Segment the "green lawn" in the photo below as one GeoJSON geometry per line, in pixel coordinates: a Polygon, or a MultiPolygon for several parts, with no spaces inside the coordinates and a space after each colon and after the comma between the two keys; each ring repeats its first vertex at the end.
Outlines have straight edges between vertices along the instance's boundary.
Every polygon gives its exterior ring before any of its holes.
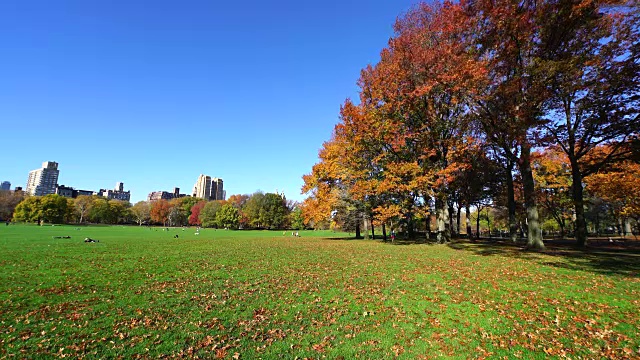
{"type": "Polygon", "coordinates": [[[205,229],[197,236],[193,228],[164,230],[133,227],[0,226],[0,357],[40,357],[63,356],[93,358],[135,357],[266,358],[436,358],[516,357],[545,359],[550,357],[591,358],[640,358],[640,257],[615,254],[530,254],[514,248],[460,242],[448,245],[391,245],[377,241],[345,240],[346,233],[303,231],[298,239],[278,231],[232,231],[205,229]],[[100,243],[83,243],[85,237],[98,239],[100,243]],[[69,234],[72,239],[52,239],[69,234]]]}

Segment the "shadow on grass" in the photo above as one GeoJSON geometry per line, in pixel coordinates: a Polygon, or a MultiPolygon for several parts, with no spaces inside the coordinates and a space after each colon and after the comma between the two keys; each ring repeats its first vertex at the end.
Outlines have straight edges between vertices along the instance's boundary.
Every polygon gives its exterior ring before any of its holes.
{"type": "Polygon", "coordinates": [[[527,251],[523,245],[506,241],[495,241],[491,242],[483,241],[471,242],[467,240],[455,240],[446,245],[452,249],[470,252],[477,255],[486,256],[499,256],[525,259],[533,261],[543,265],[573,270],[584,271],[606,275],[620,275],[640,278],[640,244],[630,243],[624,246],[617,244],[604,244],[592,243],[587,249],[576,249],[573,241],[545,241],[546,250],[542,252],[535,252],[527,251]],[[557,261],[552,261],[542,254],[555,257],[557,261]]]}

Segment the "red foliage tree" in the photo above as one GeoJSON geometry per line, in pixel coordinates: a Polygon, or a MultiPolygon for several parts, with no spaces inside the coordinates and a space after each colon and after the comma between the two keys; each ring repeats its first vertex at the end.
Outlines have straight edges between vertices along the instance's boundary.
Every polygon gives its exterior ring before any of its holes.
{"type": "Polygon", "coordinates": [[[188,220],[189,224],[192,225],[201,225],[201,222],[199,218],[201,211],[204,207],[206,205],[207,201],[201,201],[197,203],[191,208],[191,214],[188,220]]]}

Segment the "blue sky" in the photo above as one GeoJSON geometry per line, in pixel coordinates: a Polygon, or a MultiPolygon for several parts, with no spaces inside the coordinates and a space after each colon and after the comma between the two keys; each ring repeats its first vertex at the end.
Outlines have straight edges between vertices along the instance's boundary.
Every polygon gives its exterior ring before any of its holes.
{"type": "Polygon", "coordinates": [[[317,160],[317,153],[337,122],[339,107],[346,97],[358,97],[356,82],[361,68],[378,60],[380,50],[387,44],[396,17],[407,10],[415,1],[302,1],[86,1],[38,1],[22,0],[0,2],[0,153],[0,181],[9,180],[13,186],[24,186],[30,170],[40,167],[42,161],[58,161],[61,184],[82,189],[112,188],[120,180],[132,194],[132,202],[144,200],[150,191],[169,190],[176,186],[189,194],[200,173],[223,178],[227,194],[284,191],[288,199],[301,200],[302,177],[317,160]]]}

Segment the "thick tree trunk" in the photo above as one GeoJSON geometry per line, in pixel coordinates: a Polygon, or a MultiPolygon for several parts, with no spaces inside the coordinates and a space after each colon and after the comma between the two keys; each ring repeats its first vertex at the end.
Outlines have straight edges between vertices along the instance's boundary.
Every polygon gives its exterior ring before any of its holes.
{"type": "Polygon", "coordinates": [[[360,223],[356,224],[355,231],[355,237],[356,239],[360,239],[361,237],[360,224],[358,224],[360,223]]]}
{"type": "Polygon", "coordinates": [[[472,240],[471,220],[470,217],[471,217],[470,210],[470,206],[468,203],[465,207],[466,221],[466,227],[467,237],[472,240]]]}
{"type": "Polygon", "coordinates": [[[625,218],[624,221],[624,237],[630,236],[632,235],[631,224],[630,218],[625,218]]]}
{"type": "Polygon", "coordinates": [[[545,248],[540,231],[539,216],[537,205],[535,199],[535,192],[533,175],[531,167],[530,152],[531,150],[528,144],[521,147],[521,156],[519,160],[519,167],[523,182],[525,206],[527,214],[527,223],[528,227],[527,236],[527,248],[533,250],[543,250],[545,248]]]}
{"type": "Polygon", "coordinates": [[[365,240],[369,240],[369,235],[370,237],[369,231],[368,220],[366,217],[363,219],[364,233],[364,238],[365,240]]]}
{"type": "Polygon", "coordinates": [[[382,225],[382,229],[383,241],[386,242],[387,240],[386,229],[386,225],[384,222],[382,225]]]}
{"type": "Polygon", "coordinates": [[[449,231],[450,236],[453,236],[455,233],[454,214],[455,215],[453,203],[452,201],[447,201],[448,207],[448,215],[449,215],[448,219],[449,231]]]}
{"type": "Polygon", "coordinates": [[[370,218],[371,229],[372,239],[375,240],[375,228],[373,224],[373,218],[370,218]]]}
{"type": "Polygon", "coordinates": [[[413,216],[412,212],[409,212],[406,217],[407,229],[407,235],[409,239],[413,239],[415,238],[414,233],[413,220],[413,216]]]}
{"type": "Polygon", "coordinates": [[[585,247],[587,243],[587,230],[584,209],[584,202],[582,178],[577,161],[571,161],[572,179],[572,195],[576,220],[575,225],[575,233],[576,245],[579,247],[585,247]]]}
{"type": "Polygon", "coordinates": [[[514,164],[509,158],[506,171],[507,189],[508,206],[509,224],[509,235],[512,242],[517,242],[517,235],[518,227],[516,221],[516,207],[514,186],[513,179],[513,170],[514,164]]]}
{"type": "Polygon", "coordinates": [[[449,214],[448,207],[445,200],[438,198],[436,200],[436,215],[437,233],[436,237],[438,243],[442,243],[446,242],[450,240],[449,225],[448,223],[449,219],[449,214]]]}

